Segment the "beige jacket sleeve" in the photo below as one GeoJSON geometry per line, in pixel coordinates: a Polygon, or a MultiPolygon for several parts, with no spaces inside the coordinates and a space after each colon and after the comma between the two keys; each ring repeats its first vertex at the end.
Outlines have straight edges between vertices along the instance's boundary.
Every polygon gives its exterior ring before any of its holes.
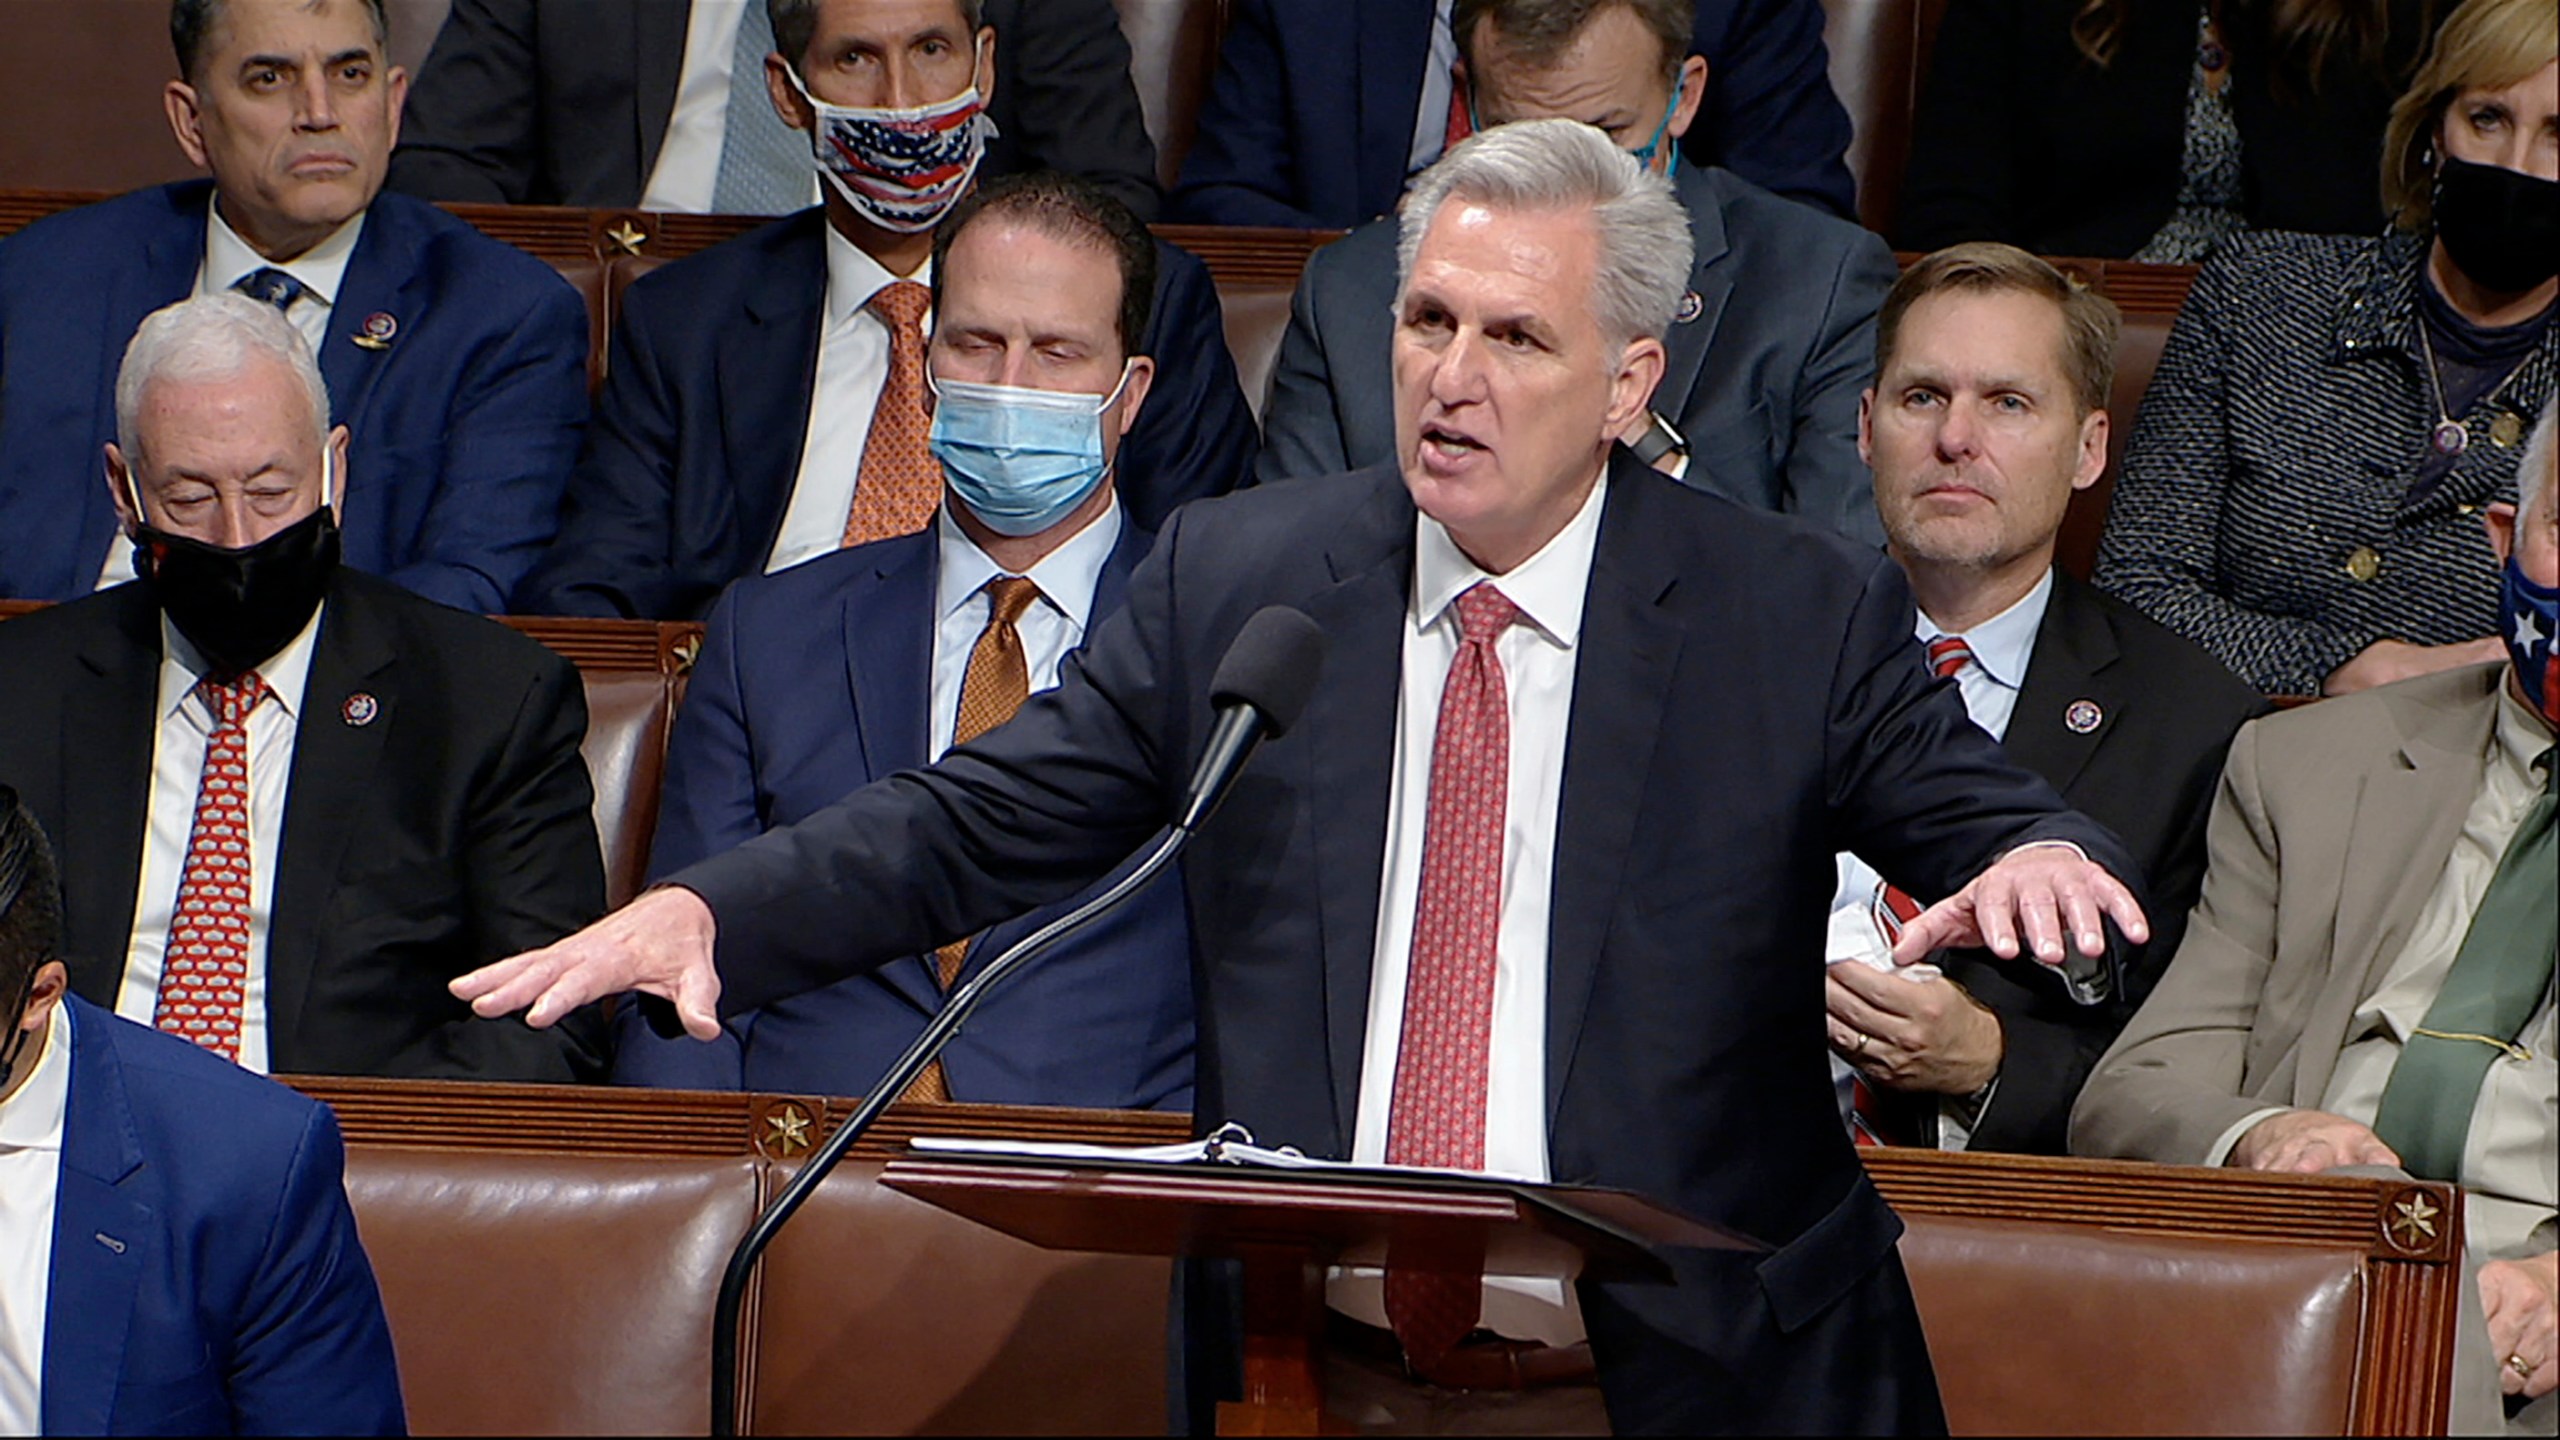
{"type": "Polygon", "coordinates": [[[2281,856],[2260,786],[2259,723],[2241,728],[2231,748],[2207,832],[2208,863],[2202,893],[2179,950],[2157,987],[2098,1065],[2074,1107],[2068,1143],[2075,1155],[2189,1164],[2206,1164],[2217,1141],[2239,1121],[2268,1107],[2268,1099],[2243,1095],[2253,1031],[2276,954],[2281,856]]]}

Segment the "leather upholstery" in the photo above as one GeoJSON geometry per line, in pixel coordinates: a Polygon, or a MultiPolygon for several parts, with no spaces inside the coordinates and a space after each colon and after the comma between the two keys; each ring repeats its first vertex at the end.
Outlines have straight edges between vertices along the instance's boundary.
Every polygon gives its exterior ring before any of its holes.
{"type": "Polygon", "coordinates": [[[2057,1245],[2049,1225],[1913,1216],[1900,1248],[1927,1329],[1950,1427],[1955,1434],[2339,1434],[2347,1431],[2356,1375],[2356,1336],[2365,1306],[2364,1253],[2359,1249],[2084,1231],[2057,1245]]]}

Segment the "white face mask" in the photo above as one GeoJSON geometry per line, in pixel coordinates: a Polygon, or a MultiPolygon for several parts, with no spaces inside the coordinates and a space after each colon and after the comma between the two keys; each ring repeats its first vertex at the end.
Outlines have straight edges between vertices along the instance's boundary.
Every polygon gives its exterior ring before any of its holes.
{"type": "Polygon", "coordinates": [[[974,85],[949,100],[932,105],[903,109],[838,106],[813,97],[794,72],[792,84],[816,114],[811,139],[814,163],[825,182],[869,222],[889,231],[912,234],[931,229],[970,187],[995,128],[974,85]]]}

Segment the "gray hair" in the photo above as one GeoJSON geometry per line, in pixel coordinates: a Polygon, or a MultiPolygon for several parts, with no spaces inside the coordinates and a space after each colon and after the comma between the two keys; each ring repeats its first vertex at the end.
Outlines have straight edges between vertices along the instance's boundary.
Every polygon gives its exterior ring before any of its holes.
{"type": "MultiPolygon", "coordinates": [[[[172,0],[170,19],[171,39],[182,79],[194,84],[198,66],[211,42],[211,37],[224,19],[225,0],[172,0]]],[[[384,0],[362,0],[372,30],[376,51],[387,50],[388,28],[384,0]]]]}
{"type": "Polygon", "coordinates": [[[326,386],[303,335],[273,305],[228,292],[181,301],[154,312],[143,321],[124,352],[115,390],[118,443],[129,465],[140,464],[139,416],[148,388],[156,382],[200,383],[235,378],[261,356],[288,367],[309,401],[314,434],[324,447],[330,427],[330,403],[326,386]]]}
{"type": "MultiPolygon", "coordinates": [[[[805,75],[806,52],[815,38],[818,13],[822,0],[764,0],[777,52],[795,72],[805,75]]],[[[954,0],[965,26],[973,33],[982,27],[983,0],[954,0]]]]}
{"type": "Polygon", "coordinates": [[[1559,118],[1517,122],[1496,127],[1462,142],[1419,178],[1401,208],[1398,253],[1398,295],[1410,281],[1420,247],[1443,203],[1455,197],[1507,210],[1589,209],[1600,247],[1590,302],[1603,331],[1614,343],[1666,334],[1686,287],[1694,254],[1689,218],[1665,180],[1646,171],[1600,130],[1577,121],[1559,118]]]}
{"type": "Polygon", "coordinates": [[[2516,474],[2520,533],[2525,524],[2541,518],[2541,507],[2552,502],[2553,485],[2551,475],[2556,445],[2560,445],[2560,393],[2545,404],[2522,454],[2516,474]]]}

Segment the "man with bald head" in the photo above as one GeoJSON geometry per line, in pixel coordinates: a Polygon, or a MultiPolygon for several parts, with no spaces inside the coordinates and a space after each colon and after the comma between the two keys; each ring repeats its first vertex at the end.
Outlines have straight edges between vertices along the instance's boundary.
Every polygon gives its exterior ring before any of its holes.
{"type": "MultiPolygon", "coordinates": [[[[1886,1208],[1835,1120],[1826,1075],[1819,952],[1833,848],[1848,841],[1937,906],[1905,931],[1911,953],[1982,942],[2103,985],[2113,918],[2137,944],[2145,928],[2117,842],[2001,757],[1918,662],[1900,572],[1834,537],[1676,485],[1615,447],[1656,387],[1688,265],[1688,221],[1662,183],[1591,126],[1546,120],[1498,128],[1456,147],[1406,203],[1393,357],[1397,444],[1390,462],[1198,503],[1177,513],[1131,579],[1127,602],[1012,722],[695,867],[586,932],[457,982],[484,1016],[526,1010],[538,1026],[619,990],[668,1000],[689,1034],[715,1039],[720,1019],[942,944],[1094,882],[1173,820],[1212,730],[1211,678],[1250,616],[1283,605],[1312,618],[1328,645],[1307,711],[1261,754],[1185,856],[1201,1045],[1194,1116],[1319,1156],[1628,1188],[1759,1236],[1774,1253],[1675,1252],[1673,1285],[1488,1281],[1399,1269],[1338,1280],[1333,1406],[1346,1424],[1387,1429],[1422,1414],[1543,1431],[1924,1431],[1945,1424],[1886,1208]]],[[[1193,1375],[1216,1387],[1214,1305],[1202,1302],[1193,1375]]]]}
{"type": "Polygon", "coordinates": [[[361,486],[361,443],[329,419],[327,390],[299,331],[268,303],[226,293],[178,303],[146,318],[127,348],[115,389],[118,439],[104,449],[105,482],[137,579],[0,625],[0,773],[57,842],[71,987],[86,1000],[262,1072],[570,1081],[601,1069],[599,1017],[583,1015],[553,1034],[476,1019],[442,992],[454,973],[575,928],[602,909],[602,868],[581,744],[583,695],[569,663],[493,622],[431,603],[341,564],[344,497],[361,486]]]}

